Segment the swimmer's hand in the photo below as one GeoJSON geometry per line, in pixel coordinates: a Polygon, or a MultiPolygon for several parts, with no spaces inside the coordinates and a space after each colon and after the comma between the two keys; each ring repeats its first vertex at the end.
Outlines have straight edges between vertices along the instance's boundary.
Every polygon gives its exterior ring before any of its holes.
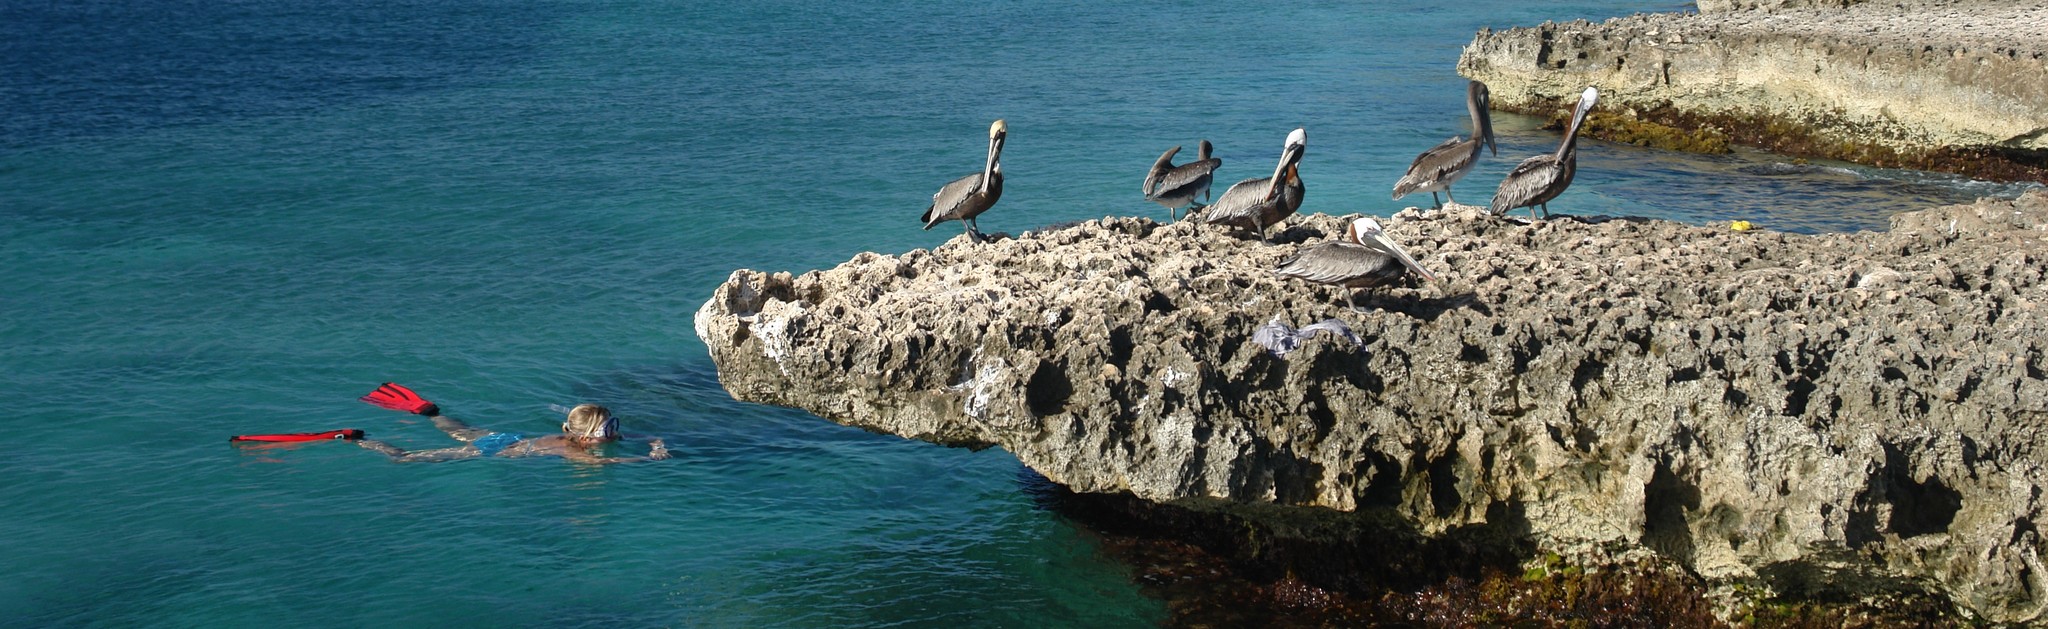
{"type": "Polygon", "coordinates": [[[652,460],[666,460],[671,458],[671,455],[662,439],[657,438],[652,440],[650,453],[648,458],[652,460]]]}

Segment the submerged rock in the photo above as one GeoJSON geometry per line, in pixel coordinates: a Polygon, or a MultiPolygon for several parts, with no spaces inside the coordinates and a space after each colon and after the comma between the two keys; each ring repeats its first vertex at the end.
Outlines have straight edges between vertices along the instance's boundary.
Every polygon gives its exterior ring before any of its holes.
{"type": "Polygon", "coordinates": [[[2048,567],[2041,564],[2048,388],[2042,349],[2048,342],[2048,193],[1900,215],[1889,232],[1809,236],[1631,219],[1512,222],[1465,211],[1397,214],[1387,230],[1445,281],[1362,293],[1352,309],[1346,290],[1276,277],[1269,269],[1287,254],[1341,233],[1346,218],[1302,217],[1270,246],[1195,224],[1107,218],[978,245],[960,239],[898,256],[864,253],[833,269],[796,275],[737,270],[696,314],[696,326],[736,399],[805,409],[840,423],[945,445],[1006,448],[1032,469],[1073,490],[1235,513],[1288,531],[1294,518],[1368,516],[1425,540],[1488,525],[1540,550],[1572,556],[1660,556],[1712,582],[1798,595],[1853,582],[1932,592],[1997,622],[2042,619],[2048,567]],[[1254,341],[1267,322],[1298,326],[1340,321],[1357,343],[1323,333],[1281,357],[1254,341]]]}
{"type": "MultiPolygon", "coordinates": [[[[2048,181],[2048,4],[1994,0],[1921,0],[1865,3],[1836,0],[1741,0],[1700,5],[1704,13],[1644,14],[1597,23],[1583,20],[1479,33],[1463,52],[1458,72],[1489,84],[1496,109],[1550,116],[1589,84],[1602,88],[1601,110],[1615,117],[1601,123],[1622,141],[1653,142],[1660,136],[1709,147],[1726,140],[1794,155],[1837,159],[1880,166],[1939,170],[1992,179],[2048,181]],[[1662,133],[1640,123],[1673,127],[1662,133]]],[[[1602,125],[1588,131],[1604,138],[1602,125]]]]}

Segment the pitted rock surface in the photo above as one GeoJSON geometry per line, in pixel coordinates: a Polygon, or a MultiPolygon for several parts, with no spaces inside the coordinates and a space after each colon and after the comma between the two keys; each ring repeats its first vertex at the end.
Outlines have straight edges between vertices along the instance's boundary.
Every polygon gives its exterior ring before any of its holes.
{"type": "Polygon", "coordinates": [[[1704,14],[1759,10],[1764,11],[1817,7],[1828,8],[1840,8],[1862,3],[1869,0],[1698,0],[1696,4],[1699,12],[1704,14]]]}
{"type": "MultiPolygon", "coordinates": [[[[1459,73],[1488,83],[1498,108],[1547,112],[1569,102],[1588,85],[1602,88],[1602,110],[1632,112],[1651,120],[1691,128],[1704,119],[1711,125],[1791,126],[1820,138],[1807,154],[1855,160],[1872,146],[1906,156],[1942,148],[2010,152],[2039,168],[2039,153],[2048,149],[2048,2],[1993,0],[1924,0],[1903,2],[1774,2],[1702,3],[1703,13],[1643,14],[1600,22],[1574,21],[1478,33],[1459,61],[1459,73]],[[1736,10],[1748,6],[1786,6],[1777,10],[1736,10]]],[[[1749,131],[1726,128],[1739,137],[1749,131]]]]}
{"type": "Polygon", "coordinates": [[[1269,269],[1289,253],[1341,233],[1345,217],[1299,216],[1271,246],[1226,229],[1137,218],[1101,219],[976,245],[961,236],[934,250],[860,255],[835,268],[796,275],[736,270],[695,316],[727,389],[738,399],[805,409],[836,422],[951,446],[1001,446],[1046,477],[1082,492],[1126,492],[1161,503],[1279,506],[1395,514],[1426,535],[1516,512],[1536,545],[1561,553],[1658,553],[1715,582],[1759,582],[1810,564],[1916,583],[1994,621],[2040,620],[2048,571],[2041,558],[2048,409],[2047,192],[2010,201],[1987,201],[1896,216],[1891,231],[1810,236],[1632,219],[1507,222],[1462,206],[1427,214],[1408,209],[1385,222],[1389,232],[1444,281],[1359,293],[1277,277],[1269,269]],[[1282,358],[1251,341],[1268,321],[1299,327],[1329,319],[1342,321],[1359,340],[1317,334],[1282,358]]]}

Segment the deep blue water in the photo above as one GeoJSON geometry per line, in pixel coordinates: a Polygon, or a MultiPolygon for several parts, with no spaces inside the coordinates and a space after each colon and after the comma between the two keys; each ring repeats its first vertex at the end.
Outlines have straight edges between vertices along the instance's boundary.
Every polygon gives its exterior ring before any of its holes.
{"type": "MultiPolygon", "coordinates": [[[[1464,129],[1456,53],[1477,28],[1685,7],[1675,2],[1308,2],[1236,6],[1217,3],[775,2],[300,0],[0,0],[0,383],[13,393],[0,437],[0,625],[1094,626],[1152,624],[1166,615],[1082,530],[1034,504],[1017,461],[1001,451],[957,451],[846,429],[798,412],[733,403],[719,386],[689,316],[734,267],[799,271],[830,266],[862,250],[894,252],[944,243],[958,225],[918,231],[916,218],[940,183],[978,169],[990,120],[1009,120],[1005,198],[980,223],[1003,232],[1113,214],[1164,215],[1136,193],[1144,168],[1168,145],[1215,141],[1225,182],[1268,174],[1288,129],[1309,129],[1307,212],[1391,214],[1387,191],[1414,154],[1464,129]],[[540,433],[560,422],[547,405],[597,401],[618,411],[629,431],[665,436],[676,461],[592,468],[535,458],[404,466],[338,442],[279,449],[230,448],[228,434],[358,427],[406,448],[451,445],[430,425],[353,401],[383,380],[404,382],[479,426],[540,433]]],[[[1697,220],[1740,218],[1795,232],[1876,228],[1890,212],[2016,191],[1920,173],[1787,165],[1771,155],[1683,156],[1585,141],[1579,179],[1554,209],[1697,220]]],[[[1502,116],[1502,151],[1459,189],[1482,200],[1516,158],[1548,151],[1557,135],[1502,116]]]]}

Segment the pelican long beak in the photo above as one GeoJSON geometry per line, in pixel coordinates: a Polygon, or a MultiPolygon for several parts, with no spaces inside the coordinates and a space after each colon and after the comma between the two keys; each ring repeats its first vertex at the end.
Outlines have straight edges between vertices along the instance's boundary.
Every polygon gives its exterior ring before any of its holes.
{"type": "Polygon", "coordinates": [[[1476,132],[1481,134],[1484,141],[1494,156],[1498,155],[1497,143],[1490,116],[1490,93],[1482,90],[1480,94],[1479,103],[1477,111],[1480,129],[1476,132]]]}
{"type": "Polygon", "coordinates": [[[985,193],[988,188],[993,171],[995,170],[1006,135],[1002,134],[996,134],[989,139],[989,146],[982,177],[979,183],[978,190],[985,193]]]}
{"type": "Polygon", "coordinates": [[[1597,88],[1588,87],[1582,94],[1561,142],[1555,154],[1556,159],[1562,161],[1574,150],[1577,134],[1598,98],[1597,88]]]}
{"type": "Polygon", "coordinates": [[[1597,87],[1588,87],[1583,93],[1578,105],[1575,110],[1568,132],[1574,134],[1596,103],[1598,98],[1597,87]]]}
{"type": "Polygon", "coordinates": [[[1360,236],[1364,239],[1368,239],[1379,248],[1394,255],[1399,260],[1409,269],[1426,280],[1433,283],[1438,281],[1435,275],[1425,269],[1399,245],[1386,236],[1383,231],[1376,229],[1363,230],[1360,236]]]}
{"type": "Polygon", "coordinates": [[[1490,119],[1490,92],[1483,82],[1473,80],[1468,83],[1468,111],[1473,123],[1473,138],[1493,150],[1494,156],[1498,154],[1490,119]]]}
{"type": "Polygon", "coordinates": [[[1269,180],[1269,188],[1266,194],[1267,199],[1276,198],[1285,182],[1284,175],[1288,172],[1289,168],[1298,164],[1304,153],[1304,149],[1301,145],[1289,144],[1284,150],[1281,158],[1272,176],[1269,180]]]}

